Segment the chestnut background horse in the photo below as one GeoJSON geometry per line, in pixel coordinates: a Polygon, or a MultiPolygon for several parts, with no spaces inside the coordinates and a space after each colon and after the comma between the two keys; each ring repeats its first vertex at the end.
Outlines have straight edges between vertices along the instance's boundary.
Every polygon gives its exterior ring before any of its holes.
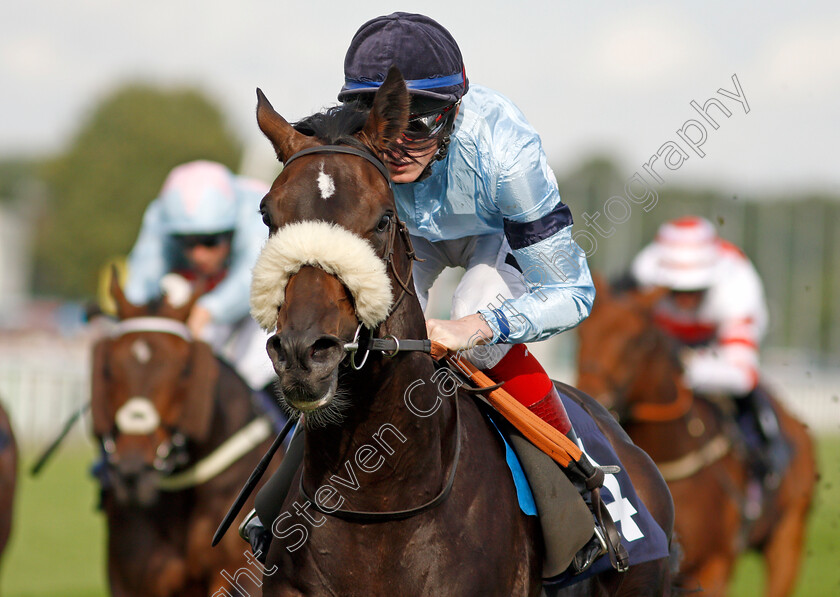
{"type": "Polygon", "coordinates": [[[249,547],[233,531],[215,548],[210,548],[213,532],[270,442],[270,437],[204,483],[186,482],[184,488],[162,486],[212,454],[224,441],[251,423],[259,424],[249,388],[231,367],[216,358],[207,344],[190,339],[183,324],[197,296],[186,305],[176,309],[164,300],[158,305],[135,306],[127,301],[114,277],[111,283],[120,321],[114,336],[101,339],[94,348],[92,387],[93,430],[102,443],[106,466],[100,477],[103,482],[102,503],[108,522],[108,572],[111,591],[114,596],[172,597],[237,595],[223,576],[222,570],[245,585],[249,576],[259,580],[262,570],[253,563],[249,547]]]}
{"type": "Polygon", "coordinates": [[[654,325],[652,307],[663,293],[630,291],[615,296],[606,284],[596,279],[597,297],[590,317],[579,327],[578,386],[614,411],[632,439],[654,459],[668,482],[676,507],[675,538],[684,552],[678,581],[687,589],[701,587],[704,595],[725,595],[738,554],[748,548],[762,551],[766,566],[766,595],[774,597],[789,595],[793,589],[801,559],[806,522],[817,478],[812,442],[804,426],[777,403],[773,403],[783,433],[792,444],[794,454],[777,491],[766,500],[760,518],[750,524],[742,512],[748,475],[746,458],[734,421],[723,415],[720,407],[692,394],[682,381],[682,370],[670,339],[654,325]]]}
{"type": "MultiPolygon", "coordinates": [[[[276,519],[263,521],[273,532],[263,590],[266,596],[440,595],[531,596],[540,594],[542,545],[536,520],[521,513],[500,440],[472,399],[451,387],[443,388],[433,360],[423,352],[403,351],[390,358],[372,351],[361,372],[347,366],[349,359],[363,356],[345,351],[363,321],[377,338],[426,339],[425,319],[412,289],[410,240],[399,220],[387,176],[376,157],[401,151],[398,141],[407,126],[409,99],[401,74],[393,67],[376,95],[370,113],[345,106],[311,118],[312,135],[302,135],[277,114],[259,90],[257,116],[260,127],[286,165],[260,206],[273,241],[283,239],[287,250],[303,252],[300,262],[275,266],[275,278],[262,267],[266,250],[257,265],[252,286],[252,311],[264,327],[277,331],[268,344],[285,403],[301,413],[306,424],[302,465],[276,519]],[[369,157],[335,152],[336,144],[357,149],[369,157]],[[291,230],[303,224],[311,233],[290,239],[291,230]],[[317,151],[288,162],[289,158],[308,147],[317,151]],[[376,291],[389,291],[384,304],[376,291]]],[[[631,443],[609,414],[589,397],[583,399],[615,447],[655,519],[670,538],[673,510],[667,488],[650,459],[631,443]]],[[[670,592],[668,561],[664,559],[633,566],[623,575],[611,571],[571,589],[575,595],[664,595],[670,592]]]]}

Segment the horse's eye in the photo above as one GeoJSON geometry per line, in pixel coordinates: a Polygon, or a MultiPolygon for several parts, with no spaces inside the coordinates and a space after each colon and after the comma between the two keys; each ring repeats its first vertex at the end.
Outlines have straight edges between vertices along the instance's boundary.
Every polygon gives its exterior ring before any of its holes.
{"type": "Polygon", "coordinates": [[[260,201],[259,210],[262,217],[262,220],[265,225],[270,228],[271,226],[271,219],[267,203],[268,196],[267,195],[260,201]]]}
{"type": "Polygon", "coordinates": [[[391,218],[392,218],[391,214],[384,214],[376,226],[376,232],[383,232],[388,229],[391,222],[391,218]]]}

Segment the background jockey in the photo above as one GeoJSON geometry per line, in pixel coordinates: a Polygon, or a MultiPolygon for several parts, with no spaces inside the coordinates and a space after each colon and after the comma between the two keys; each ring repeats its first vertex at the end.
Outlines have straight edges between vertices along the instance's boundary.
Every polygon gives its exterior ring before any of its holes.
{"type": "Polygon", "coordinates": [[[182,303],[192,294],[193,286],[201,280],[207,291],[198,299],[186,323],[193,335],[209,343],[218,355],[232,365],[251,388],[259,391],[274,381],[275,373],[265,350],[266,335],[249,315],[250,272],[268,235],[258,210],[259,203],[269,187],[256,180],[235,176],[222,164],[206,161],[194,161],[175,167],[168,176],[159,195],[146,209],[138,238],[129,256],[125,295],[132,302],[145,303],[165,293],[171,302],[182,303]]]}
{"type": "Polygon", "coordinates": [[[767,327],[767,310],[762,282],[752,263],[735,245],[719,238],[712,223],[701,217],[689,216],[670,221],[661,226],[654,241],[640,252],[632,264],[632,274],[638,284],[648,287],[659,286],[671,290],[655,308],[655,323],[686,348],[682,352],[686,383],[695,391],[706,394],[722,394],[734,397],[739,417],[747,428],[758,433],[757,455],[763,456],[759,464],[765,467],[764,472],[778,471],[784,452],[776,418],[759,385],[759,345],[767,327]]]}
{"type": "MultiPolygon", "coordinates": [[[[451,320],[427,320],[429,338],[455,351],[470,348],[465,355],[529,409],[562,432],[576,438],[564,408],[549,376],[523,343],[542,340],[574,327],[589,315],[595,291],[584,253],[571,238],[572,215],[562,200],[538,135],[513,103],[496,91],[469,83],[459,47],[448,31],[434,20],[419,14],[396,13],[367,21],[355,34],[344,60],[345,83],[337,97],[343,102],[357,101],[368,107],[392,64],[400,69],[411,97],[409,129],[403,138],[411,157],[383,156],[391,177],[398,213],[407,224],[420,261],[414,264],[414,281],[424,310],[430,287],[445,267],[463,267],[466,271],[452,297],[451,320]]],[[[585,569],[593,550],[576,563],[585,569]]],[[[296,127],[305,132],[305,120],[296,127]]]]}

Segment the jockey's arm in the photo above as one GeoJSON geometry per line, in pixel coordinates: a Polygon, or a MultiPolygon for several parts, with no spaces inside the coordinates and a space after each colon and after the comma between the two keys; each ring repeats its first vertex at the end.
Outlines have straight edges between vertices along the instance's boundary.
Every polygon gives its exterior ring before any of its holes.
{"type": "Polygon", "coordinates": [[[501,162],[508,165],[499,173],[493,205],[503,216],[504,233],[529,291],[501,305],[494,305],[496,313],[488,309],[479,311],[492,329],[494,343],[505,339],[511,343],[521,343],[546,339],[576,326],[590,314],[595,292],[585,254],[572,238],[572,216],[570,210],[561,200],[555,176],[549,166],[538,135],[534,133],[519,138],[517,143],[503,144],[504,151],[512,153],[503,157],[501,162]],[[499,309],[507,316],[509,331],[500,327],[499,309]]]}
{"type": "MultiPolygon", "coordinates": [[[[590,314],[595,292],[585,255],[581,249],[571,238],[571,217],[568,224],[549,237],[531,245],[511,247],[529,291],[499,306],[507,320],[510,331],[500,329],[499,308],[494,312],[487,310],[481,311],[494,333],[493,342],[499,341],[503,334],[511,344],[544,340],[578,325],[590,314]]],[[[510,243],[512,235],[507,235],[510,243]]]]}
{"type": "Polygon", "coordinates": [[[733,262],[726,272],[723,282],[710,290],[711,311],[719,322],[715,339],[711,346],[689,353],[684,360],[686,381],[691,388],[701,392],[742,395],[754,390],[759,378],[759,346],[765,332],[767,319],[767,310],[763,287],[760,277],[750,262],[744,258],[733,262]]]}
{"type": "Polygon", "coordinates": [[[554,174],[548,165],[539,136],[515,108],[494,111],[484,119],[485,133],[491,137],[492,156],[475,154],[476,167],[484,179],[486,191],[477,196],[480,213],[501,216],[503,229],[528,291],[517,297],[509,297],[458,321],[430,321],[428,326],[433,340],[445,330],[450,335],[451,349],[463,348],[476,341],[475,332],[487,342],[521,343],[545,339],[575,326],[589,315],[595,293],[585,255],[571,238],[572,218],[569,209],[562,203],[554,174]]]}
{"type": "Polygon", "coordinates": [[[170,242],[162,220],[162,205],[158,199],[149,204],[145,212],[138,237],[128,257],[128,273],[124,291],[128,300],[137,304],[144,304],[160,295],[160,280],[169,270],[171,266],[167,243],[170,242]]]}
{"type": "Polygon", "coordinates": [[[203,296],[197,301],[196,306],[201,306],[211,315],[213,320],[222,323],[234,323],[249,314],[249,305],[251,272],[267,236],[267,231],[257,208],[263,194],[249,190],[247,191],[239,190],[237,223],[232,239],[230,265],[224,279],[210,292],[203,296]]]}
{"type": "Polygon", "coordinates": [[[756,348],[740,344],[730,344],[720,343],[714,346],[688,352],[684,360],[686,383],[694,390],[702,393],[715,394],[742,395],[748,393],[758,384],[758,352],[756,348]]]}

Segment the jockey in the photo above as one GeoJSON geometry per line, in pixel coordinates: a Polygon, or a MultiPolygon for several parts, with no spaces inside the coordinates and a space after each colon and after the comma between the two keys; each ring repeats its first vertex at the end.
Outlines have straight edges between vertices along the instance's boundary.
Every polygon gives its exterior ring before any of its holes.
{"type": "MultiPolygon", "coordinates": [[[[512,101],[487,87],[469,84],[459,46],[446,29],[426,16],[399,12],[368,21],[355,34],[344,60],[345,82],[337,99],[370,107],[374,95],[393,64],[402,72],[411,98],[409,128],[404,137],[410,158],[385,156],[399,215],[407,223],[419,261],[414,264],[414,281],[421,305],[425,310],[430,287],[445,267],[463,267],[466,271],[452,297],[451,320],[427,320],[428,337],[454,351],[465,350],[464,355],[533,412],[577,443],[576,436],[552,380],[523,343],[542,340],[579,325],[589,314],[595,293],[585,255],[571,238],[572,218],[569,208],[561,201],[555,176],[550,169],[538,135],[512,101]]],[[[584,570],[598,554],[590,550],[574,564],[584,570]]]]}
{"type": "MultiPolygon", "coordinates": [[[[781,439],[777,420],[759,385],[759,345],[767,326],[767,309],[762,282],[750,260],[734,245],[719,238],[712,223],[702,217],[688,216],[667,222],[660,227],[655,240],[641,251],[632,264],[632,274],[638,284],[644,287],[666,287],[670,292],[656,307],[654,316],[657,325],[682,345],[684,375],[687,385],[697,393],[726,395],[734,398],[740,421],[746,419],[745,426],[754,428],[763,444],[757,451],[773,459],[781,439]]],[[[771,463],[765,459],[765,469],[771,463]]]]}
{"type": "Polygon", "coordinates": [[[168,176],[158,197],[146,209],[138,238],[129,256],[125,294],[129,301],[144,304],[164,293],[170,301],[180,305],[189,298],[196,283],[202,283],[206,291],[196,302],[186,322],[193,336],[209,343],[217,355],[231,364],[247,384],[268,404],[262,391],[273,382],[275,376],[272,364],[265,351],[266,335],[249,315],[249,291],[251,270],[268,235],[257,208],[269,186],[256,180],[235,176],[223,165],[208,161],[194,161],[175,167],[168,176]]]}

